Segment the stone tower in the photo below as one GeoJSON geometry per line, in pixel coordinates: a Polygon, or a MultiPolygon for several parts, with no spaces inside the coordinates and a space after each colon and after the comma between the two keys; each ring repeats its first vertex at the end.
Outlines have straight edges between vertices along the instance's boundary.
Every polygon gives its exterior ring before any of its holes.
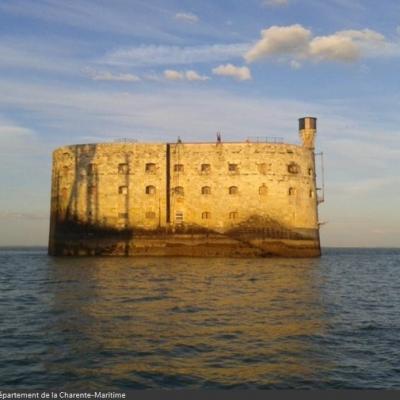
{"type": "Polygon", "coordinates": [[[303,146],[310,149],[314,149],[314,145],[315,141],[317,124],[317,118],[311,117],[304,117],[299,119],[299,134],[302,141],[303,146]]]}

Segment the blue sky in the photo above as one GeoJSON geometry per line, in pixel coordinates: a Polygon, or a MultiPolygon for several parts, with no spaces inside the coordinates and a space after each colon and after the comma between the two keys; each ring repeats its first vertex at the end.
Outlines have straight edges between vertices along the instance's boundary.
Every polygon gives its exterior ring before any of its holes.
{"type": "Polygon", "coordinates": [[[145,141],[175,140],[179,134],[186,141],[215,140],[215,131],[221,131],[224,140],[240,140],[252,136],[279,136],[292,143],[298,143],[297,119],[305,114],[318,117],[317,149],[325,153],[326,202],[320,206],[320,219],[327,222],[321,232],[323,244],[329,246],[400,246],[400,214],[398,210],[400,195],[400,112],[399,76],[400,44],[400,5],[399,1],[345,0],[280,0],[150,1],[116,0],[111,1],[0,0],[0,245],[47,244],[51,161],[51,150],[65,144],[112,141],[123,136],[145,141]]]}

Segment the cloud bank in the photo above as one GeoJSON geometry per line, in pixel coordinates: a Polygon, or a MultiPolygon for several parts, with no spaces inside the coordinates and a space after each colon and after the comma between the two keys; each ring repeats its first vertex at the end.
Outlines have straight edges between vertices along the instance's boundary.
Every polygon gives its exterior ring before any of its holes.
{"type": "Polygon", "coordinates": [[[244,55],[245,60],[249,63],[274,56],[278,56],[289,59],[293,65],[298,66],[300,61],[311,60],[316,62],[331,61],[349,63],[357,61],[363,56],[377,56],[385,53],[392,54],[398,50],[398,46],[392,43],[387,42],[384,35],[370,29],[356,30],[343,30],[330,35],[320,36],[313,36],[311,31],[299,24],[287,26],[273,26],[261,31],[261,39],[254,44],[244,55]]]}
{"type": "Polygon", "coordinates": [[[216,62],[221,62],[235,58],[242,58],[243,54],[249,49],[250,45],[247,43],[234,43],[232,44],[219,44],[179,47],[181,46],[153,45],[145,45],[134,47],[118,49],[111,52],[98,62],[116,66],[140,66],[175,65],[201,63],[216,62]]]}

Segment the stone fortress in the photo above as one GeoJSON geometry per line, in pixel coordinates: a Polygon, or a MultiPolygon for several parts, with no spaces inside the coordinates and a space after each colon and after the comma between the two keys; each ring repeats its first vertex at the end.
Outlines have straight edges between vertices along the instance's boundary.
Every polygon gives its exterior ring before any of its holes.
{"type": "Polygon", "coordinates": [[[313,257],[320,256],[318,209],[314,144],[316,132],[316,118],[306,117],[298,120],[301,145],[265,141],[223,142],[219,136],[215,142],[203,143],[187,143],[180,140],[175,143],[138,143],[132,142],[72,145],[56,149],[53,154],[49,255],[79,255],[224,256],[241,257],[264,256],[313,257]]]}

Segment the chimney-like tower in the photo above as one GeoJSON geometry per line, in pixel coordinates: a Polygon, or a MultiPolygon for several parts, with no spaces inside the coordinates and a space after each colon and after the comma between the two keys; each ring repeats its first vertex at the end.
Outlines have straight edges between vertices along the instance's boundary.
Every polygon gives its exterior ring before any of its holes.
{"type": "Polygon", "coordinates": [[[317,118],[311,117],[304,117],[299,119],[299,134],[301,138],[303,146],[308,148],[310,149],[314,149],[314,145],[316,133],[317,125],[317,118]]]}

